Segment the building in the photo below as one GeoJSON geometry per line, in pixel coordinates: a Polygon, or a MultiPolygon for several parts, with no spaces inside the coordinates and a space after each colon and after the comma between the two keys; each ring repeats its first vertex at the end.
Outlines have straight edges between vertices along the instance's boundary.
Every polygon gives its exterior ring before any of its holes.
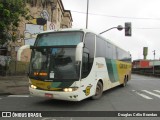
{"type": "Polygon", "coordinates": [[[159,77],[160,77],[160,60],[148,60],[140,59],[138,60],[134,60],[132,64],[132,73],[142,74],[145,75],[150,75],[148,76],[153,75],[159,77]]]}
{"type": "MultiPolygon", "coordinates": [[[[28,9],[30,10],[30,14],[31,18],[29,21],[25,20],[22,17],[22,20],[20,24],[19,29],[18,31],[15,31],[16,36],[17,34],[17,39],[15,42],[11,42],[8,47],[9,54],[7,55],[11,56],[12,59],[16,60],[17,52],[20,47],[20,46],[30,44],[28,45],[33,45],[35,41],[37,34],[42,31],[57,29],[62,28],[68,28],[72,27],[72,16],[70,11],[69,10],[65,10],[63,4],[61,0],[24,0],[28,9]]],[[[23,57],[23,61],[24,61],[28,62],[30,59],[30,50],[25,50],[22,57],[23,57]]]]}
{"type": "Polygon", "coordinates": [[[144,60],[138,59],[140,60],[134,60],[132,63],[132,68],[136,69],[137,68],[150,68],[152,66],[149,65],[150,61],[148,60],[146,60],[142,59],[144,60]]]}
{"type": "Polygon", "coordinates": [[[134,60],[132,63],[132,68],[136,69],[137,67],[138,69],[141,68],[139,69],[152,68],[153,66],[156,67],[160,67],[160,60],[148,60],[140,59],[138,60],[134,60]]]}

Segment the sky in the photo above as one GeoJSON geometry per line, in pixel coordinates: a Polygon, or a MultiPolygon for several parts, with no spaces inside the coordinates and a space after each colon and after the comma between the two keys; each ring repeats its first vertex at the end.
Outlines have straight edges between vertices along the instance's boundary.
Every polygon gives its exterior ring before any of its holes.
{"type": "MultiPolygon", "coordinates": [[[[148,47],[148,52],[147,59],[154,59],[153,51],[155,50],[155,59],[160,59],[160,9],[159,4],[160,6],[160,0],[89,0],[89,6],[88,25],[88,29],[93,31],[97,33],[99,33],[112,27],[116,27],[121,24],[123,27],[125,22],[131,22],[132,24],[132,36],[130,37],[126,37],[124,33],[124,30],[120,31],[116,30],[118,29],[113,29],[101,35],[104,37],[111,40],[114,43],[120,47],[131,53],[133,61],[134,60],[139,59],[143,59],[143,47],[148,47]]],[[[86,18],[87,4],[87,0],[62,0],[65,9],[71,11],[72,17],[73,19],[72,28],[86,28],[86,18]]]]}

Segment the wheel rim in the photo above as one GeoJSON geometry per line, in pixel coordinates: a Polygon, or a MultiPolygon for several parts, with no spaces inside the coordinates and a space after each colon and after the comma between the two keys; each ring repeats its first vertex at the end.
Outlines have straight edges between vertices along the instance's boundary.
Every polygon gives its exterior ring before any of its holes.
{"type": "Polygon", "coordinates": [[[93,98],[91,99],[99,99],[101,96],[103,92],[103,86],[101,82],[98,82],[95,90],[95,95],[91,97],[93,98]]]}
{"type": "Polygon", "coordinates": [[[100,94],[101,89],[99,85],[98,85],[96,89],[96,96],[100,94]]]}

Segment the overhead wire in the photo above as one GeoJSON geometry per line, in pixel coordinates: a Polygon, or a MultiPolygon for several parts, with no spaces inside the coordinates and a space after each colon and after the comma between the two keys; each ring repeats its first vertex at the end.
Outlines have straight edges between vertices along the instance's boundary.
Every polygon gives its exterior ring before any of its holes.
{"type": "MultiPolygon", "coordinates": [[[[132,17],[118,16],[112,15],[102,14],[92,13],[88,13],[88,14],[92,15],[101,16],[114,18],[125,19],[133,19],[146,20],[156,20],[160,21],[160,18],[153,18],[147,17],[143,18],[139,17],[132,17]]],[[[87,14],[84,12],[83,12],[71,10],[71,12],[72,12],[83,14],[87,14]]]]}
{"type": "MultiPolygon", "coordinates": [[[[160,21],[160,18],[151,18],[147,17],[143,18],[135,17],[130,17],[118,16],[112,15],[102,14],[92,13],[88,13],[88,14],[97,16],[101,16],[113,18],[126,19],[130,19],[143,20],[155,20],[160,21]]],[[[141,28],[131,28],[134,29],[143,29],[150,30],[155,29],[159,30],[160,28],[156,28],[152,27],[148,28],[143,27],[141,28]]],[[[87,13],[83,12],[71,10],[71,12],[79,13],[81,14],[85,14],[87,13]]]]}
{"type": "Polygon", "coordinates": [[[132,28],[135,29],[143,29],[150,30],[155,29],[159,30],[160,28],[157,28],[151,27],[149,28],[132,28]]]}

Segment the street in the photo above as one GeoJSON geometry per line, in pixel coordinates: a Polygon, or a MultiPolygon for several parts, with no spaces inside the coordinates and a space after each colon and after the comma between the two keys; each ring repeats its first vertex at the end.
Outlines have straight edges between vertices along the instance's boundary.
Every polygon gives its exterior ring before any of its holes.
{"type": "MultiPolygon", "coordinates": [[[[142,76],[140,75],[132,75],[132,79],[128,83],[126,87],[117,87],[110,90],[104,92],[102,98],[98,100],[95,100],[87,99],[80,102],[74,102],[55,100],[48,99],[39,97],[35,97],[28,95],[6,95],[0,96],[0,111],[53,111],[160,111],[160,78],[142,76]]],[[[78,119],[78,116],[77,118],[50,118],[50,120],[59,120],[64,119],[62,120],[78,119]]],[[[44,119],[45,118],[41,118],[41,120],[49,120],[48,118],[44,119]]],[[[121,120],[122,118],[116,118],[117,120],[121,120]]],[[[102,118],[103,116],[102,115],[101,120],[106,118],[102,118]]],[[[153,118],[155,120],[159,118],[153,118]]],[[[141,118],[136,118],[139,119],[141,118]]]]}

